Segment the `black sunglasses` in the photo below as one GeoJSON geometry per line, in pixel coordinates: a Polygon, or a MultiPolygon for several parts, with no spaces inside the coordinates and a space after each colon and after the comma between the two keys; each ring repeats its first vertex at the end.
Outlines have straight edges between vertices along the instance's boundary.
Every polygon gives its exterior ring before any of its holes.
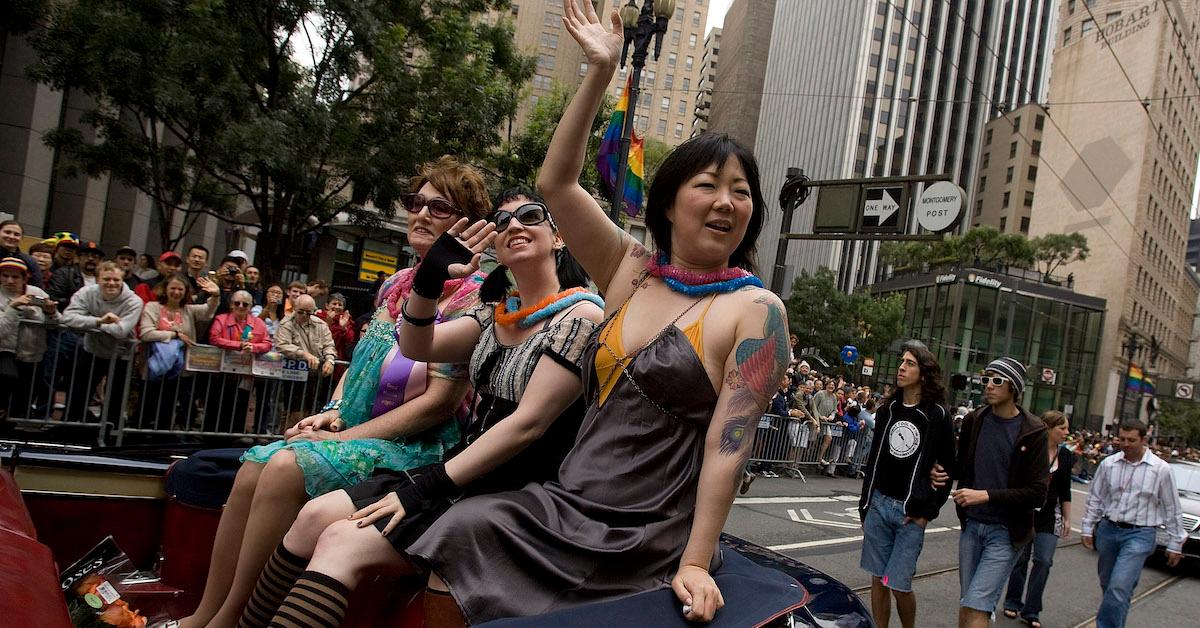
{"type": "Polygon", "coordinates": [[[528,226],[537,225],[550,220],[552,228],[553,222],[545,205],[535,202],[530,202],[520,206],[512,212],[504,211],[493,212],[492,219],[496,226],[496,233],[500,233],[506,230],[510,223],[514,218],[523,225],[528,226]]]}
{"type": "Polygon", "coordinates": [[[401,195],[400,200],[405,210],[412,214],[419,214],[423,208],[428,208],[432,217],[442,219],[462,214],[461,210],[447,200],[440,198],[428,198],[418,193],[401,195]]]}

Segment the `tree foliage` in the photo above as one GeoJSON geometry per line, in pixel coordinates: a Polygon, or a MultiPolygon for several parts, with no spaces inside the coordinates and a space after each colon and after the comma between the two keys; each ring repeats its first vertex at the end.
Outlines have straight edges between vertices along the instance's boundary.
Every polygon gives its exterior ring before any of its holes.
{"type": "Polygon", "coordinates": [[[383,0],[368,2],[337,0],[74,0],[53,3],[31,41],[40,59],[29,69],[34,78],[70,94],[90,97],[81,119],[95,130],[95,139],[69,127],[49,134],[46,141],[60,149],[66,169],[92,176],[106,173],[150,195],[156,210],[164,249],[177,245],[198,215],[208,214],[232,224],[258,228],[258,260],[269,276],[275,276],[308,235],[336,218],[371,227],[395,213],[395,201],[420,163],[446,153],[473,161],[499,143],[498,127],[515,109],[519,86],[532,75],[532,61],[515,50],[511,21],[484,19],[488,11],[506,8],[505,0],[383,0]]]}
{"type": "Polygon", "coordinates": [[[1032,239],[1018,233],[1002,234],[992,226],[973,227],[962,235],[951,236],[935,241],[885,242],[880,248],[881,259],[900,270],[941,265],[974,266],[984,268],[1008,267],[1037,269],[1047,277],[1064,264],[1087,259],[1089,252],[1086,236],[1082,234],[1049,234],[1032,239]]]}
{"type": "Polygon", "coordinates": [[[1175,437],[1183,440],[1187,445],[1200,446],[1200,403],[1172,400],[1165,402],[1157,420],[1161,437],[1175,437]]]}
{"type": "Polygon", "coordinates": [[[864,291],[848,294],[837,289],[835,272],[827,268],[819,268],[814,274],[804,271],[795,280],[790,297],[786,303],[791,331],[797,335],[800,347],[816,347],[819,355],[827,361],[834,361],[841,347],[848,344],[856,345],[863,357],[877,357],[903,335],[904,296],[897,294],[881,299],[864,291]]]}
{"type": "MultiPolygon", "coordinates": [[[[557,82],[553,86],[550,94],[541,97],[531,111],[524,129],[516,135],[490,161],[500,177],[511,184],[520,184],[530,188],[534,187],[538,173],[544,161],[554,132],[575,92],[557,82]]],[[[583,170],[580,177],[580,184],[595,196],[601,195],[596,160],[601,138],[610,118],[613,106],[611,99],[608,95],[593,121],[583,170]]]]}

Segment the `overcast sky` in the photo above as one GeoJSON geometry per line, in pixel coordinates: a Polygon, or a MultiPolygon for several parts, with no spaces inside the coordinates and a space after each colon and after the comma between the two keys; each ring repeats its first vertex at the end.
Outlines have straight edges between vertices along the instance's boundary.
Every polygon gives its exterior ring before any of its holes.
{"type": "Polygon", "coordinates": [[[722,25],[724,17],[733,0],[710,0],[710,5],[705,32],[705,36],[711,28],[722,25]]]}

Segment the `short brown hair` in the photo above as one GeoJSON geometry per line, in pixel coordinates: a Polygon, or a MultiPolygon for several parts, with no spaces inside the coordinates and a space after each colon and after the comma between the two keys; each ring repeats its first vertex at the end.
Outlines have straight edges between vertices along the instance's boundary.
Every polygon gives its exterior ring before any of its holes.
{"type": "Polygon", "coordinates": [[[298,281],[294,281],[290,283],[289,282],[287,292],[294,288],[297,288],[303,291],[306,290],[307,286],[305,283],[298,281]]]}
{"type": "Polygon", "coordinates": [[[43,242],[37,242],[29,247],[29,254],[42,253],[53,254],[55,248],[43,242]]]}
{"type": "Polygon", "coordinates": [[[453,156],[445,155],[435,160],[424,164],[418,169],[418,174],[410,179],[410,191],[416,192],[428,182],[444,194],[472,221],[480,220],[489,215],[492,207],[484,179],[480,171],[474,167],[461,162],[453,156]]]}
{"type": "Polygon", "coordinates": [[[1041,415],[1041,418],[1048,428],[1055,428],[1068,422],[1067,418],[1064,413],[1056,410],[1048,410],[1041,415]]]}
{"type": "Polygon", "coordinates": [[[309,279],[307,282],[305,287],[312,286],[316,286],[322,290],[326,290],[330,287],[328,283],[322,279],[309,279]]]}
{"type": "Polygon", "coordinates": [[[192,289],[191,284],[186,275],[179,273],[174,273],[163,278],[154,288],[154,294],[158,302],[162,304],[166,304],[168,300],[166,291],[169,283],[173,281],[179,281],[184,287],[184,293],[180,302],[186,304],[190,303],[192,299],[192,289]]]}
{"type": "Polygon", "coordinates": [[[102,272],[113,271],[120,273],[124,277],[125,272],[115,261],[107,260],[99,263],[96,270],[96,276],[98,277],[102,272]]]}

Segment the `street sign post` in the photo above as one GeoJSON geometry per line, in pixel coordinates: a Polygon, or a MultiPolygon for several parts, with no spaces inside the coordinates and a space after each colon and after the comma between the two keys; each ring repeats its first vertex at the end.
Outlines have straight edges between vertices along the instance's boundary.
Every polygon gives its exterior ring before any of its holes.
{"type": "Polygon", "coordinates": [[[1182,399],[1192,399],[1194,391],[1192,384],[1183,382],[1178,382],[1175,386],[1175,397],[1182,399]]]}
{"type": "Polygon", "coordinates": [[[962,211],[963,192],[957,185],[948,181],[939,181],[926,187],[916,205],[915,209],[917,221],[922,228],[935,233],[943,232],[957,223],[962,211]]]}

